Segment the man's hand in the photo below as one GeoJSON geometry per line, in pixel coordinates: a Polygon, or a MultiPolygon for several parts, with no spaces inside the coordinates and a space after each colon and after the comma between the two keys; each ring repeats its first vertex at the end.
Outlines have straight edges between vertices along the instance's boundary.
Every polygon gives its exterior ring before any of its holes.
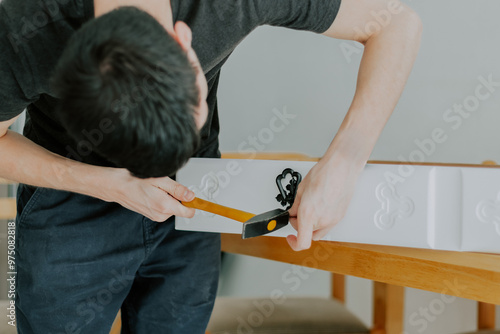
{"type": "Polygon", "coordinates": [[[109,202],[116,202],[133,211],[141,214],[156,222],[163,222],[173,215],[183,217],[190,218],[194,216],[196,210],[184,206],[178,201],[192,201],[196,195],[186,187],[168,177],[142,179],[134,177],[125,169],[114,169],[110,170],[113,175],[111,185],[101,198],[109,202]]]}
{"type": "Polygon", "coordinates": [[[311,240],[319,240],[325,236],[344,216],[353,195],[355,185],[364,165],[364,163],[352,164],[348,158],[336,156],[331,158],[326,157],[320,160],[310,171],[299,186],[296,198],[293,205],[289,211],[291,216],[290,223],[298,232],[297,237],[293,235],[288,235],[287,240],[293,250],[297,251],[307,249],[311,246],[311,240]]]}

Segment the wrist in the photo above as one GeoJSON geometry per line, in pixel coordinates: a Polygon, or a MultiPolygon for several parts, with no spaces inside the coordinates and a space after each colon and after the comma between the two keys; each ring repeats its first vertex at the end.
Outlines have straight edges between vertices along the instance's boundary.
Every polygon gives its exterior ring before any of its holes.
{"type": "Polygon", "coordinates": [[[355,167],[357,166],[361,168],[365,165],[371,153],[373,146],[369,143],[362,140],[362,136],[354,133],[343,132],[338,134],[334,139],[328,149],[323,159],[330,161],[331,160],[344,161],[355,167]]]}
{"type": "Polygon", "coordinates": [[[365,165],[368,160],[375,145],[386,123],[379,118],[374,118],[374,115],[369,113],[369,109],[352,105],[327,151],[324,157],[331,158],[336,156],[347,160],[356,165],[365,165]]]}
{"type": "Polygon", "coordinates": [[[129,174],[127,170],[123,169],[98,166],[91,165],[74,161],[65,158],[60,164],[56,173],[59,184],[63,184],[63,187],[53,187],[82,194],[100,199],[106,201],[112,201],[117,196],[112,194],[129,174]]]}
{"type": "Polygon", "coordinates": [[[88,195],[102,200],[108,202],[116,202],[117,198],[123,193],[124,185],[132,177],[127,169],[119,168],[89,166],[90,167],[87,171],[83,180],[84,188],[84,193],[88,195]]]}

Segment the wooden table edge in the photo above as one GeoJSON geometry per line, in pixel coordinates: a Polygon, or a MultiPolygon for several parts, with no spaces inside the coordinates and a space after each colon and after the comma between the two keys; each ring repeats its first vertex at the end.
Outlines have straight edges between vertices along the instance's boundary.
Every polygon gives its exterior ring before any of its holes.
{"type": "Polygon", "coordinates": [[[430,291],[443,294],[442,300],[450,300],[444,295],[450,295],[495,304],[500,304],[500,256],[490,254],[444,251],[398,247],[322,241],[313,243],[309,250],[294,252],[288,245],[285,238],[275,237],[264,237],[242,240],[240,235],[230,234],[222,234],[222,249],[226,252],[251,256],[324,270],[335,273],[354,276],[385,283],[430,291]]]}

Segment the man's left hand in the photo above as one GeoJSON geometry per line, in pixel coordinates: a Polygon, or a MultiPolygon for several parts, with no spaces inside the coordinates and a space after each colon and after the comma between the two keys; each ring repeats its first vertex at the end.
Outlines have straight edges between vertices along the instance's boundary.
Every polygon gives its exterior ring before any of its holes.
{"type": "Polygon", "coordinates": [[[334,157],[321,159],[310,171],[299,186],[294,204],[289,211],[291,217],[290,222],[294,228],[298,231],[297,236],[289,235],[287,240],[291,247],[296,251],[302,250],[310,248],[312,240],[319,240],[325,236],[344,216],[354,192],[356,182],[365,164],[355,163],[348,159],[335,156],[334,157]]]}

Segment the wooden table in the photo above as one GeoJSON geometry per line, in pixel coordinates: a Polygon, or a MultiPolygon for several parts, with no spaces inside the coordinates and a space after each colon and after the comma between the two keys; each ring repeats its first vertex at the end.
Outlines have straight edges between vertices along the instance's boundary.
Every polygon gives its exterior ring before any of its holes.
{"type": "Polygon", "coordinates": [[[293,264],[314,268],[345,275],[350,275],[394,285],[409,287],[495,304],[500,304],[500,255],[490,254],[442,251],[386,246],[322,241],[314,242],[309,250],[294,252],[288,245],[285,238],[269,237],[262,237],[242,240],[240,235],[228,234],[222,234],[222,249],[227,252],[246,255],[293,264]]]}

